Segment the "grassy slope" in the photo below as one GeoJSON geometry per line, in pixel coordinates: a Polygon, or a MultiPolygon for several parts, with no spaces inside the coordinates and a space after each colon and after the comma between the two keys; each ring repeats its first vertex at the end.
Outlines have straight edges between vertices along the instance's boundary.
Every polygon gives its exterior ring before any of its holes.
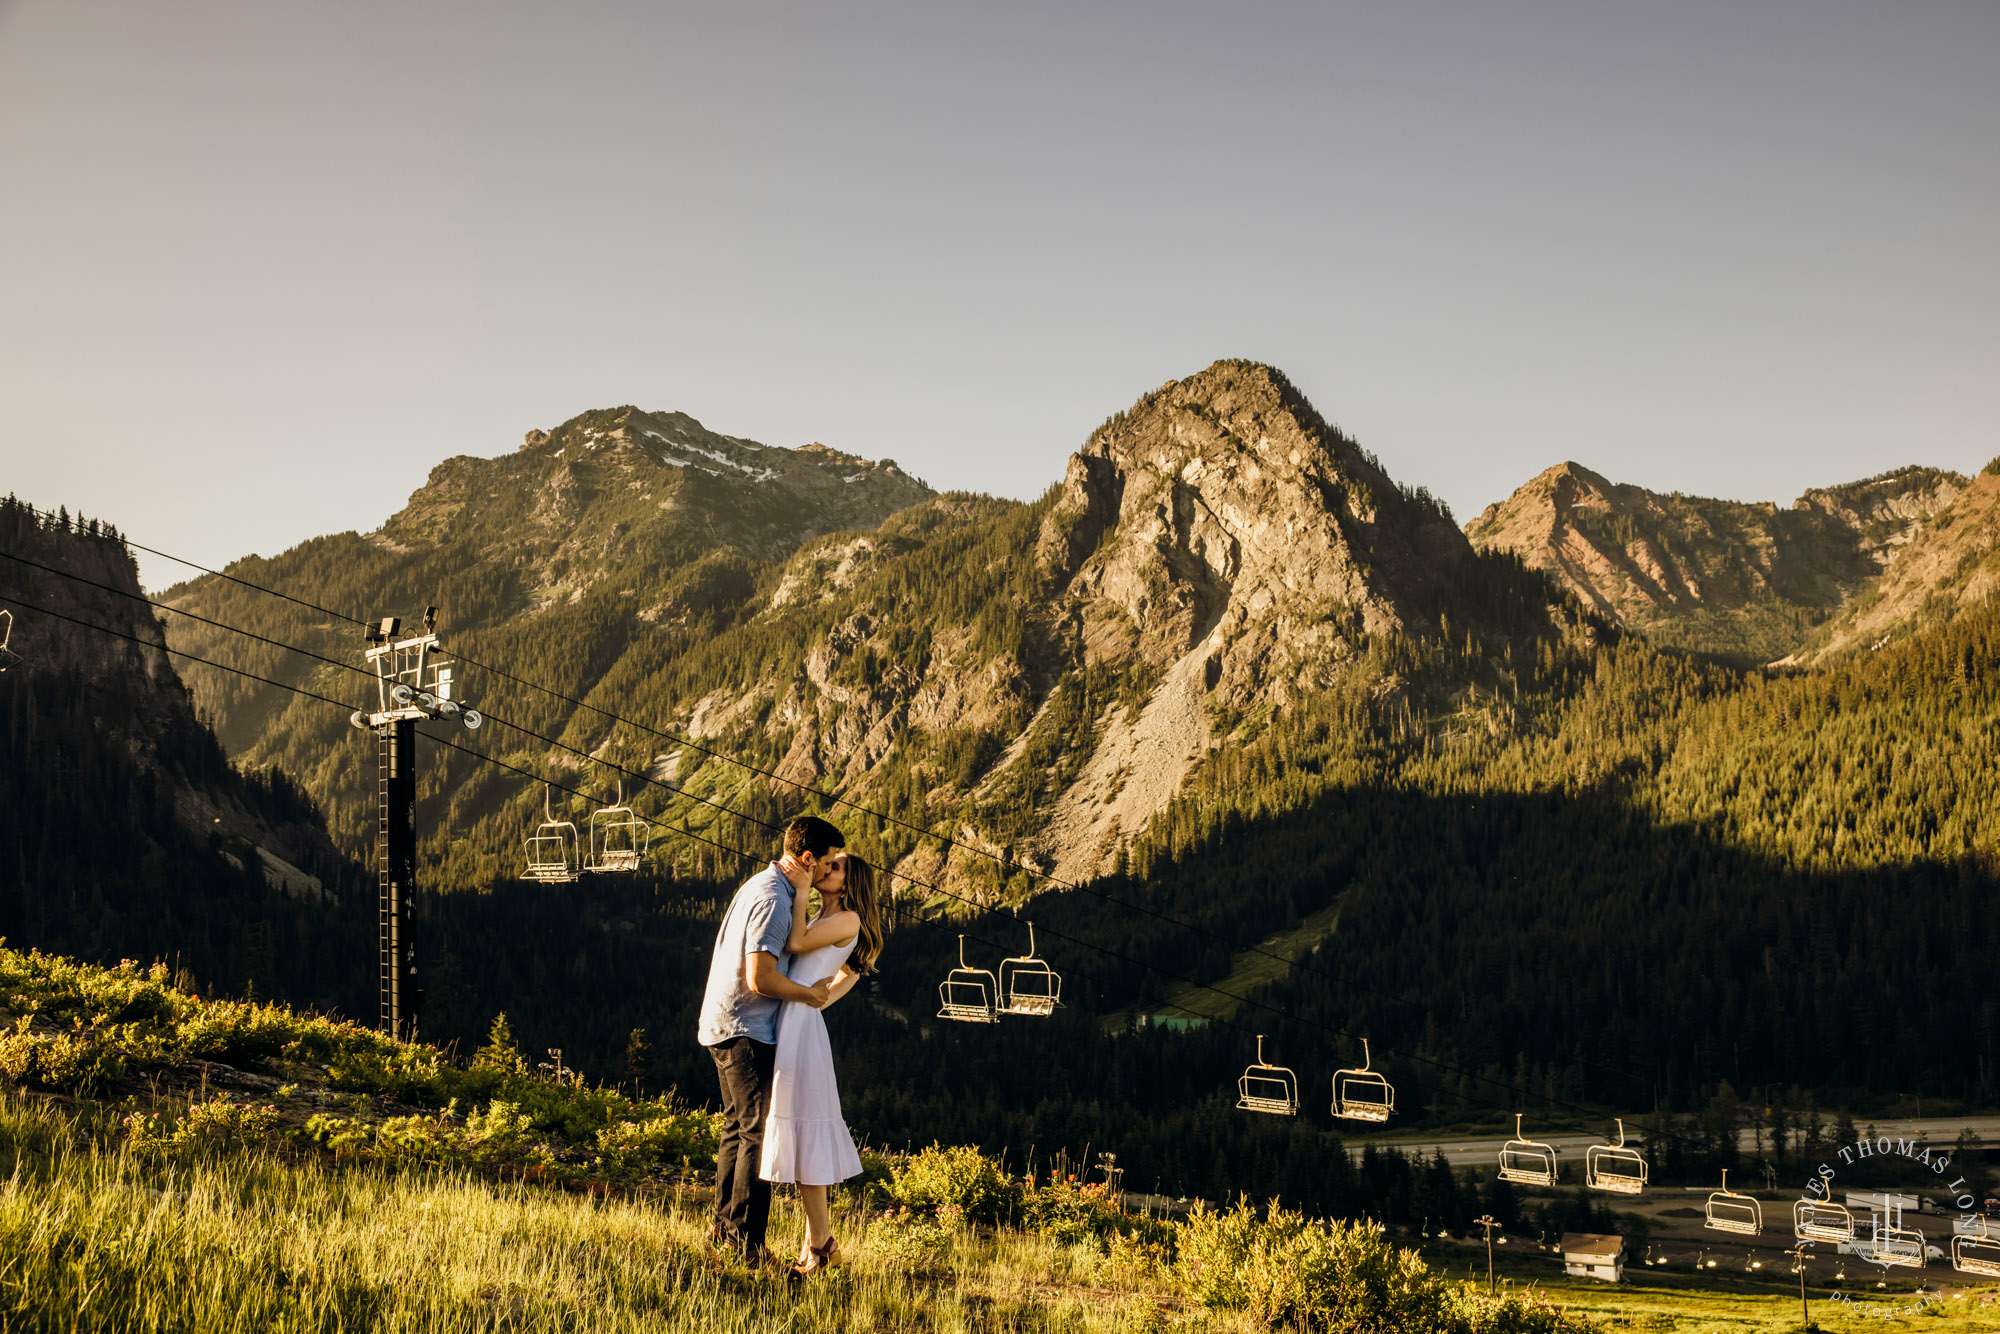
{"type": "MultiPolygon", "coordinates": [[[[1294,1215],[1265,1224],[1226,1214],[1174,1228],[1068,1229],[975,1228],[887,1214],[865,1194],[842,1193],[836,1224],[852,1264],[804,1287],[718,1263],[705,1249],[700,1155],[713,1120],[664,1098],[641,1104],[483,1051],[469,1068],[355,1028],[267,1006],[193,998],[134,968],[102,970],[0,949],[0,1118],[0,1329],[470,1329],[1246,1331],[1260,1326],[1240,1296],[1320,1263],[1405,1275],[1460,1316],[1424,1327],[1478,1334],[1595,1327],[1581,1315],[1648,1329],[1782,1329],[1791,1305],[1782,1285],[1649,1274],[1621,1289],[1554,1279],[1549,1256],[1504,1255],[1503,1274],[1571,1311],[1566,1321],[1548,1307],[1483,1308],[1454,1280],[1479,1257],[1462,1246],[1430,1242],[1430,1265],[1398,1259],[1366,1229],[1326,1239],[1294,1215]],[[1238,1309],[1208,1309],[1217,1282],[1237,1284],[1238,1309]],[[215,1088],[261,1088],[244,1103],[215,1088]],[[1199,1266],[1235,1257],[1236,1275],[1199,1266]]],[[[1943,1331],[1989,1328],[1990,1288],[1954,1297],[1928,1327],[1943,1331]]],[[[795,1247],[803,1227],[794,1207],[779,1202],[772,1243],[795,1247]]],[[[1040,1199],[1083,1197],[1051,1182],[1040,1199]]],[[[951,1188],[935,1167],[924,1189],[951,1188]]]]}
{"type": "MultiPolygon", "coordinates": [[[[1157,1012],[1168,1020],[1192,1015],[1225,1020],[1233,1019],[1243,1003],[1237,998],[1261,994],[1257,991],[1288,976],[1290,966],[1314,950],[1336,931],[1342,901],[1336,901],[1304,918],[1296,928],[1276,934],[1260,942],[1256,948],[1233,953],[1229,975],[1201,989],[1183,982],[1172,985],[1157,1012]]],[[[1107,1020],[1107,1028],[1122,1019],[1121,1015],[1107,1020]]]]}
{"type": "MultiPolygon", "coordinates": [[[[880,1223],[849,1209],[838,1222],[857,1258],[844,1271],[805,1287],[711,1262],[704,1248],[705,1211],[677,1192],[595,1197],[485,1179],[461,1169],[342,1168],[273,1151],[211,1148],[166,1156],[104,1138],[107,1121],[64,1111],[47,1099],[0,1097],[0,1271],[0,1329],[254,1330],[372,1328],[416,1331],[482,1329],[899,1331],[990,1328],[1108,1332],[1157,1328],[1165,1295],[1157,1282],[1083,1248],[1022,1233],[958,1234],[942,1264],[930,1272],[906,1273],[895,1244],[873,1245],[880,1223]]],[[[793,1207],[780,1203],[772,1237],[779,1246],[796,1246],[803,1227],[793,1207]]],[[[1238,1328],[1219,1317],[1194,1327],[1238,1328]]]]}

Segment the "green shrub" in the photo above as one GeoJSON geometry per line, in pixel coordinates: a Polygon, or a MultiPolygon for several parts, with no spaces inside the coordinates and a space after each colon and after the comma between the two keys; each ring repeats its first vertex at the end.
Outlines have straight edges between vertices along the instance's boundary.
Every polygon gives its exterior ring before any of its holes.
{"type": "Polygon", "coordinates": [[[655,1167],[682,1164],[691,1167],[713,1167],[722,1118],[717,1114],[688,1109],[646,1119],[616,1121],[598,1130],[595,1143],[607,1166],[619,1174],[631,1174],[655,1167]]]}
{"type": "Polygon", "coordinates": [[[1079,1182],[1074,1175],[1057,1175],[1042,1185],[1024,1192],[1021,1204],[1021,1220],[1026,1227],[1059,1242],[1069,1243],[1104,1237],[1118,1231],[1123,1216],[1111,1201],[1110,1188],[1103,1183],[1079,1182]]]}
{"type": "Polygon", "coordinates": [[[849,1182],[849,1188],[864,1200],[873,1196],[892,1197],[896,1169],[894,1163],[886,1156],[867,1149],[862,1149],[857,1152],[862,1166],[861,1176],[849,1182]]]}
{"type": "Polygon", "coordinates": [[[1503,1295],[1490,1295],[1479,1291],[1474,1284],[1462,1284],[1456,1298],[1466,1334],[1592,1334],[1598,1327],[1586,1319],[1566,1313],[1539,1295],[1514,1292],[1503,1295]]]}
{"type": "Polygon", "coordinates": [[[1274,1207],[1263,1220],[1243,1201],[1235,1209],[1217,1212],[1199,1206],[1180,1227],[1174,1277],[1189,1298],[1208,1307],[1241,1310],[1265,1328],[1287,1328],[1324,1334],[1361,1334],[1392,1329],[1409,1334],[1549,1334],[1586,1328],[1545,1304],[1514,1297],[1505,1300],[1478,1295],[1430,1270],[1413,1249],[1391,1247],[1379,1226],[1368,1222],[1320,1222],[1274,1207]]]}
{"type": "Polygon", "coordinates": [[[189,1107],[178,1132],[190,1140],[213,1143],[253,1143],[261,1141],[277,1126],[279,1116],[275,1106],[233,1102],[219,1095],[206,1101],[189,1107]]]}
{"type": "Polygon", "coordinates": [[[1260,1223],[1244,1201],[1236,1209],[1217,1212],[1198,1202],[1185,1222],[1178,1226],[1174,1276],[1181,1289],[1196,1303],[1215,1309],[1241,1309],[1249,1302],[1244,1283],[1246,1269],[1259,1240],[1260,1223]]]}
{"type": "Polygon", "coordinates": [[[942,1147],[935,1143],[908,1161],[891,1182],[890,1192],[897,1201],[910,1209],[933,1212],[949,1207],[959,1209],[968,1220],[989,1225],[1017,1216],[1020,1194],[995,1164],[976,1148],[968,1146],[942,1147]]]}
{"type": "Polygon", "coordinates": [[[301,1138],[334,1152],[337,1158],[356,1156],[366,1152],[373,1144],[373,1130],[369,1125],[358,1120],[321,1113],[317,1113],[310,1117],[298,1133],[301,1138]]]}
{"type": "Polygon", "coordinates": [[[11,1032],[0,1034],[0,1076],[18,1084],[91,1097],[119,1078],[125,1070],[122,1056],[94,1033],[86,1031],[38,1035],[30,1030],[32,1015],[22,1015],[11,1032]]]}
{"type": "Polygon", "coordinates": [[[132,1114],[123,1118],[126,1145],[132,1149],[157,1151],[186,1149],[198,1146],[229,1147],[264,1143],[277,1126],[280,1117],[275,1107],[250,1103],[236,1103],[221,1095],[189,1106],[178,1123],[158,1114],[132,1114]]]}
{"type": "Polygon", "coordinates": [[[898,1209],[874,1219],[869,1228],[866,1243],[867,1252],[893,1269],[913,1275],[937,1268],[948,1255],[955,1235],[963,1221],[963,1214],[954,1206],[946,1206],[935,1215],[911,1209],[898,1209]]]}
{"type": "Polygon", "coordinates": [[[464,1128],[457,1137],[461,1146],[468,1156],[484,1162],[508,1162],[528,1157],[533,1126],[530,1118],[511,1103],[495,1100],[483,1112],[476,1110],[467,1116],[464,1128]]]}
{"type": "Polygon", "coordinates": [[[445,1102],[449,1083],[443,1057],[435,1048],[386,1043],[386,1051],[364,1047],[336,1053],[327,1068],[329,1086],[345,1091],[384,1095],[409,1103],[436,1105],[445,1102]]]}

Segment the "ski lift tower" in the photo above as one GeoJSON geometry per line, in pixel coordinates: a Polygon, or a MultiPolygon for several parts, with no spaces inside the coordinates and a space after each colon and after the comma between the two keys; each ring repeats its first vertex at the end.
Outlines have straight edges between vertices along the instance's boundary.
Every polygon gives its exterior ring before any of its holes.
{"type": "Polygon", "coordinates": [[[453,666],[442,650],[434,630],[437,607],[426,608],[423,635],[400,639],[401,618],[387,617],[367,624],[365,658],[378,678],[378,710],[353,712],[352,725],[376,733],[378,761],[378,820],[377,843],[380,1024],[385,1034],[413,1041],[421,993],[416,986],[408,913],[415,888],[416,723],[421,719],[439,719],[477,730],[484,718],[454,698],[453,666]]]}

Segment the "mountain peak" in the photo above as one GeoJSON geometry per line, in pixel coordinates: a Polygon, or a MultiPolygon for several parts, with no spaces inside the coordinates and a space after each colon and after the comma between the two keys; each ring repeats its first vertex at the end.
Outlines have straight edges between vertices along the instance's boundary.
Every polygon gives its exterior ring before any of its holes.
{"type": "Polygon", "coordinates": [[[631,533],[648,546],[683,544],[702,549],[730,546],[763,559],[782,559],[806,539],[835,530],[874,527],[890,514],[934,497],[932,489],[888,460],[873,461],[816,443],[794,450],[712,431],[688,413],[648,411],[629,404],[580,413],[551,430],[530,430],[517,450],[497,458],[457,457],[445,460],[373,540],[400,548],[472,538],[504,545],[511,563],[531,562],[550,574],[549,584],[575,588],[556,568],[590,569],[631,533]]]}
{"type": "Polygon", "coordinates": [[[1420,489],[1400,488],[1365,449],[1327,424],[1281,372],[1259,363],[1230,360],[1154,389],[1098,427],[1075,456],[1038,536],[1037,561],[1090,657],[1113,663],[1138,661],[1161,681],[1143,706],[1111,721],[1074,793],[1118,790],[1116,802],[1065,796],[1051,819],[1047,842],[1063,874],[1094,874],[1119,829],[1136,829],[1167,803],[1213,742],[1209,722],[1328,687],[1357,666],[1370,635],[1433,632],[1458,574],[1476,557],[1441,505],[1420,489]]]}

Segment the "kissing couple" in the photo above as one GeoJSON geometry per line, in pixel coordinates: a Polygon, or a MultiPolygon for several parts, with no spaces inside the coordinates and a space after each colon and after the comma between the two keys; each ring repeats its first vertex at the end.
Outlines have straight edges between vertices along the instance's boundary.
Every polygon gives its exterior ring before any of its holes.
{"type": "Polygon", "coordinates": [[[725,1117],[718,1147],[711,1243],[756,1265],[765,1263],[772,1182],[797,1183],[807,1222],[807,1238],[792,1272],[806,1275],[838,1261],[828,1202],[828,1186],[861,1174],[859,1156],[843,1119],[823,1011],[875,967],[883,946],[875,868],[845,850],[844,835],[825,819],[808,816],[793,819],[784,832],[783,856],[736,890],[718,931],[699,1019],[698,1040],[714,1057],[725,1117]]]}

